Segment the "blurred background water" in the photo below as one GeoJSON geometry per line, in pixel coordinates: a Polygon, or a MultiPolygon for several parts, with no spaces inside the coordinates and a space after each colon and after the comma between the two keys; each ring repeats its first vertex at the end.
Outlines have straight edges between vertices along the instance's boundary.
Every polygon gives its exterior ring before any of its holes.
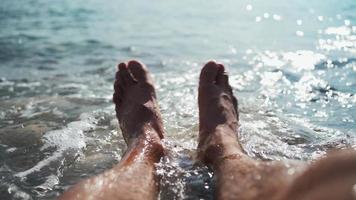
{"type": "Polygon", "coordinates": [[[239,99],[241,116],[240,138],[247,153],[257,159],[274,160],[294,159],[299,160],[312,160],[323,155],[328,149],[356,147],[356,2],[352,0],[304,0],[294,1],[272,0],[213,1],[191,0],[172,1],[156,0],[152,1],[90,0],[2,0],[0,8],[0,199],[54,199],[72,184],[104,171],[119,161],[125,148],[125,144],[118,129],[111,100],[113,89],[112,85],[117,62],[135,58],[146,63],[154,76],[166,132],[165,145],[170,149],[168,155],[158,165],[158,174],[162,177],[160,199],[211,199],[214,185],[212,172],[194,160],[198,128],[197,91],[198,75],[203,63],[210,59],[214,59],[225,64],[229,70],[231,83],[239,99]]]}

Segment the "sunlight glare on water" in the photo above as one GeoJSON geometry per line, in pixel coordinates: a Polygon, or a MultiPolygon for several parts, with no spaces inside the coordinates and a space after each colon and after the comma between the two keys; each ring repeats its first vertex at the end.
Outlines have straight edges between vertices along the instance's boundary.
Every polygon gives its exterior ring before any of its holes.
{"type": "Polygon", "coordinates": [[[98,174],[110,168],[120,160],[126,146],[118,126],[111,100],[115,68],[118,62],[136,58],[147,64],[154,77],[166,133],[165,144],[169,151],[157,166],[157,173],[161,178],[161,188],[160,199],[212,199],[214,188],[213,174],[208,168],[195,161],[198,129],[197,91],[199,72],[205,61],[212,59],[224,63],[229,71],[230,81],[239,100],[240,120],[239,138],[245,151],[252,157],[268,160],[282,160],[286,159],[309,160],[321,157],[328,149],[337,148],[356,147],[356,29],[355,0],[297,1],[292,2],[279,0],[261,1],[201,1],[139,1],[125,1],[71,0],[55,1],[36,0],[25,2],[14,0],[3,0],[0,6],[0,167],[0,199],[54,199],[70,186],[85,178],[98,174]]]}

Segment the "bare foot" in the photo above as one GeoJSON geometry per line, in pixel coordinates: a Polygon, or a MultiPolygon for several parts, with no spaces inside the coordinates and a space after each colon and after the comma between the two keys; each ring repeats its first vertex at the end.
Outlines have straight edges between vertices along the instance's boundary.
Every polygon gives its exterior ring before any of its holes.
{"type": "Polygon", "coordinates": [[[286,171],[283,165],[271,163],[266,163],[252,159],[243,152],[237,137],[239,116],[238,115],[237,101],[228,82],[228,78],[223,65],[210,61],[203,68],[200,75],[199,94],[198,100],[199,102],[199,110],[200,126],[198,152],[199,158],[208,165],[212,167],[216,176],[216,182],[215,199],[243,199],[243,200],[272,199],[277,190],[282,188],[282,185],[286,185],[285,175],[286,171]]]}
{"type": "Polygon", "coordinates": [[[114,86],[115,90],[113,100],[116,106],[116,113],[119,120],[123,135],[128,147],[120,162],[111,169],[91,178],[82,181],[72,187],[62,195],[59,199],[84,199],[82,200],[91,199],[105,200],[116,199],[157,199],[159,188],[159,178],[156,174],[155,162],[156,164],[163,155],[163,148],[161,142],[163,135],[163,126],[156,100],[155,92],[151,78],[145,66],[137,61],[131,61],[127,64],[123,63],[119,64],[119,69],[116,74],[116,78],[114,86]]]}
{"type": "Polygon", "coordinates": [[[226,73],[223,65],[215,63],[214,61],[209,61],[203,68],[200,75],[199,92],[198,100],[199,106],[199,118],[200,122],[199,133],[199,139],[198,152],[200,159],[208,164],[214,164],[214,162],[225,157],[235,156],[236,152],[241,152],[241,148],[237,140],[237,132],[239,116],[238,115],[238,107],[236,98],[233,95],[232,89],[228,81],[228,76],[226,73]]]}
{"type": "Polygon", "coordinates": [[[124,63],[120,63],[118,67],[119,69],[116,74],[116,78],[114,86],[115,91],[113,97],[116,108],[116,114],[125,140],[129,147],[137,139],[146,141],[157,150],[162,151],[161,140],[163,137],[163,126],[160,112],[157,103],[155,91],[152,79],[145,65],[137,61],[133,60],[128,62],[128,64],[124,63]]]}

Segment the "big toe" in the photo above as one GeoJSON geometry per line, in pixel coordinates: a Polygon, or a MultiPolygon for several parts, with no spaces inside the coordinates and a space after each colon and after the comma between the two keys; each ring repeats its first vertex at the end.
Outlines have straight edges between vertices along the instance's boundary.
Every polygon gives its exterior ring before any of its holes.
{"type": "Polygon", "coordinates": [[[223,69],[221,69],[221,65],[220,67],[215,61],[210,61],[202,68],[200,76],[200,83],[216,83],[217,81],[217,77],[219,73],[223,73],[223,69]]]}
{"type": "Polygon", "coordinates": [[[130,60],[128,64],[128,68],[136,80],[140,82],[150,82],[151,80],[151,78],[146,66],[142,63],[138,61],[134,60],[130,60]]]}
{"type": "Polygon", "coordinates": [[[123,76],[122,71],[122,69],[126,68],[126,64],[125,63],[121,63],[118,65],[118,69],[115,76],[114,88],[113,101],[116,105],[119,105],[121,103],[123,95],[124,89],[123,89],[125,85],[124,80],[122,77],[123,76]]]}

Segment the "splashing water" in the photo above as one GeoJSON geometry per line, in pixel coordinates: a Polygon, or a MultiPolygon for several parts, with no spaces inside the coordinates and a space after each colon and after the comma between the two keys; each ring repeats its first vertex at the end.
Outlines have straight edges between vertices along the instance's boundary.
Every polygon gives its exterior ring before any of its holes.
{"type": "Polygon", "coordinates": [[[356,53],[355,2],[351,0],[314,2],[303,0],[296,2],[274,0],[266,2],[246,1],[157,1],[153,2],[137,1],[108,1],[104,4],[98,0],[56,1],[49,3],[43,0],[24,2],[3,0],[0,6],[0,166],[0,199],[54,199],[70,186],[85,178],[90,177],[110,168],[119,161],[126,147],[118,126],[111,100],[115,66],[120,61],[135,58],[147,64],[154,77],[166,133],[165,146],[171,151],[157,165],[157,173],[161,178],[161,188],[160,199],[212,199],[214,188],[213,173],[206,167],[195,161],[198,127],[197,91],[199,70],[206,60],[215,59],[225,64],[229,68],[230,81],[238,97],[241,122],[239,138],[246,152],[257,159],[274,160],[292,159],[309,160],[322,156],[328,149],[337,148],[356,147],[356,53]]]}

